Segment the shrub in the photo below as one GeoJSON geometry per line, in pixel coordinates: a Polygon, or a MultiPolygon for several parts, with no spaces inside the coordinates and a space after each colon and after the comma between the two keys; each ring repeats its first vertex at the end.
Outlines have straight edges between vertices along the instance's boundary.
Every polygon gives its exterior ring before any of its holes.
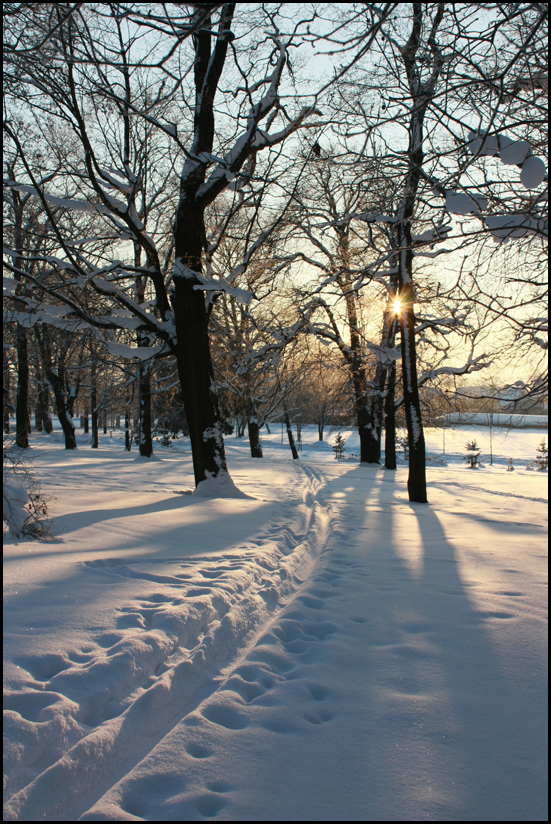
{"type": "Polygon", "coordinates": [[[15,538],[29,537],[41,540],[53,540],[51,520],[48,513],[48,502],[41,493],[40,485],[32,470],[32,464],[25,451],[15,446],[12,440],[8,444],[4,438],[3,469],[3,523],[15,538]]]}

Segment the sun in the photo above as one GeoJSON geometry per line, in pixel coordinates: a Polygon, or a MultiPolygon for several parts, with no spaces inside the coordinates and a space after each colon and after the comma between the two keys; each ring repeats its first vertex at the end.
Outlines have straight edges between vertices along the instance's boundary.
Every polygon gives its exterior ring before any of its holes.
{"type": "Polygon", "coordinates": [[[395,298],[393,306],[393,310],[395,314],[400,314],[401,308],[401,301],[397,298],[395,298]]]}

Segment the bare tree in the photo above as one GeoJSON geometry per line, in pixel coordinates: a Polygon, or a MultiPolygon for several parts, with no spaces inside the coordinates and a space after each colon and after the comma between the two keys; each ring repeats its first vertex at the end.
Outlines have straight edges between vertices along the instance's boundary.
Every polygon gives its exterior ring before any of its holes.
{"type": "MultiPolygon", "coordinates": [[[[100,330],[108,342],[111,330],[130,326],[151,340],[151,357],[168,350],[176,359],[190,431],[196,483],[227,471],[209,344],[206,296],[231,290],[235,272],[217,279],[204,272],[205,240],[205,210],[233,182],[255,184],[254,161],[259,152],[273,152],[317,111],[314,98],[291,113],[280,102],[279,91],[294,35],[279,35],[277,15],[257,9],[259,22],[271,28],[250,58],[250,40],[240,43],[242,25],[235,15],[235,4],[224,4],[218,11],[182,8],[154,17],[120,4],[79,7],[68,16],[62,7],[48,7],[43,25],[56,34],[48,39],[49,53],[16,49],[11,59],[6,135],[25,159],[25,173],[8,182],[13,190],[39,197],[50,221],[63,256],[55,261],[46,281],[33,275],[29,267],[36,254],[21,258],[15,248],[10,268],[43,293],[61,297],[79,320],[100,330]],[[140,119],[151,125],[183,160],[171,226],[172,240],[163,256],[158,236],[149,234],[135,204],[143,191],[143,180],[132,150],[133,123],[140,119]],[[38,116],[65,123],[80,146],[81,159],[68,172],[65,190],[48,190],[32,172],[14,109],[23,106],[38,116]],[[101,215],[110,234],[139,246],[143,260],[124,263],[111,255],[88,255],[85,245],[71,247],[54,213],[54,206],[67,210],[89,211],[101,215]],[[100,318],[83,308],[81,293],[94,293],[108,300],[116,310],[100,318]],[[147,277],[155,306],[144,306],[131,291],[136,276],[147,277]],[[214,98],[225,96],[231,115],[217,124],[214,98]],[[136,51],[145,47],[137,34],[145,34],[146,57],[136,51]],[[221,84],[224,71],[229,82],[221,84]]],[[[307,31],[306,22],[297,18],[293,29],[307,31]]],[[[25,26],[25,15],[35,15],[26,5],[18,25],[25,26]]],[[[259,180],[256,188],[265,189],[268,181],[259,180]]],[[[244,199],[235,185],[236,201],[244,199]]],[[[242,268],[249,264],[246,253],[242,268]]]]}

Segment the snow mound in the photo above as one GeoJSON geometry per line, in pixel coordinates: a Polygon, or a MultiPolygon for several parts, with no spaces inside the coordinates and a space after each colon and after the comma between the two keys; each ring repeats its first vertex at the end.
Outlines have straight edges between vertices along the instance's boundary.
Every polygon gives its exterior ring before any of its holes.
{"type": "Polygon", "coordinates": [[[16,537],[22,537],[25,526],[30,516],[27,506],[29,503],[29,497],[27,491],[19,484],[15,478],[10,478],[9,480],[5,479],[3,485],[3,519],[12,535],[16,537]]]}
{"type": "Polygon", "coordinates": [[[247,495],[236,487],[230,476],[227,472],[221,472],[216,476],[212,475],[206,470],[207,478],[199,483],[193,493],[194,496],[208,498],[235,498],[255,500],[252,496],[247,495]]]}

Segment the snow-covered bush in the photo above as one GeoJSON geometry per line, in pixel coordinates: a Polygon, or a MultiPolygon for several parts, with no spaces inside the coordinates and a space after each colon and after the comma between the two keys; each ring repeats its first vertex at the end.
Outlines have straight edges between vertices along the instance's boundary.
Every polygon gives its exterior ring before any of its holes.
{"type": "Polygon", "coordinates": [[[47,503],[40,491],[40,485],[32,471],[31,460],[25,455],[23,450],[15,446],[12,441],[4,439],[3,462],[3,525],[15,538],[30,537],[41,540],[47,540],[51,538],[51,521],[48,515],[47,503]]]}

